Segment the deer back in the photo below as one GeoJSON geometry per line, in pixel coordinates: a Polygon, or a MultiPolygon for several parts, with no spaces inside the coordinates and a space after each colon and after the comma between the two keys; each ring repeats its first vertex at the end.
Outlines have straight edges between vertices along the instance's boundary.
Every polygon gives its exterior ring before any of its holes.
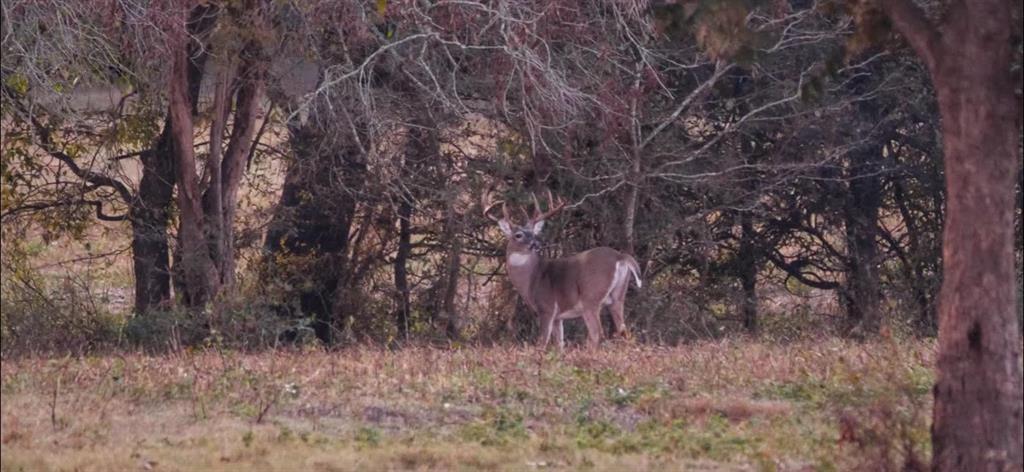
{"type": "Polygon", "coordinates": [[[598,247],[566,257],[542,262],[531,289],[534,303],[538,309],[551,313],[557,305],[559,312],[571,309],[594,309],[600,306],[608,295],[613,283],[616,279],[617,263],[623,255],[619,251],[606,247],[598,247]]]}

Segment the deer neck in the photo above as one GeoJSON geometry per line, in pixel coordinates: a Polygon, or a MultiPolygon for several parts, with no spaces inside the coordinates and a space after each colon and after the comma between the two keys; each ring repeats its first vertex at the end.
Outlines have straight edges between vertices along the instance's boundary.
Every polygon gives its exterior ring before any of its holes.
{"type": "Polygon", "coordinates": [[[532,306],[531,290],[535,281],[539,276],[541,267],[544,261],[540,255],[532,251],[510,251],[507,252],[507,266],[509,277],[514,286],[519,294],[532,306]]]}

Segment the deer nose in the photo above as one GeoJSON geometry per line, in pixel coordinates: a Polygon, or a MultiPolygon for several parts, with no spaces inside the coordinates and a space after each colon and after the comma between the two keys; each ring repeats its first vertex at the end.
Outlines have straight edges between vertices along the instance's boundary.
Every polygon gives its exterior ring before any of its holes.
{"type": "Polygon", "coordinates": [[[532,251],[539,251],[541,247],[540,242],[536,240],[532,240],[529,245],[529,249],[532,251]]]}

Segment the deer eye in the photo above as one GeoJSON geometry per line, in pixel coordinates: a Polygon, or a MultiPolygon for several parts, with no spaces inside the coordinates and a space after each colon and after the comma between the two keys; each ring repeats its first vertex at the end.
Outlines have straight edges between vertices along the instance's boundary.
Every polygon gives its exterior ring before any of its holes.
{"type": "Polygon", "coordinates": [[[524,234],[520,232],[517,232],[514,236],[515,239],[518,240],[522,240],[524,236],[524,234]]]}

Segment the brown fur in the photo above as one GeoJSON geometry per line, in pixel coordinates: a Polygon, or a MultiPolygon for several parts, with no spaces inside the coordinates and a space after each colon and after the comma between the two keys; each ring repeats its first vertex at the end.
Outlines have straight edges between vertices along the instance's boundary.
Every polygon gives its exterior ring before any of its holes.
{"type": "Polygon", "coordinates": [[[633,257],[608,247],[598,247],[563,258],[547,260],[535,249],[540,246],[536,236],[542,226],[543,221],[514,229],[506,220],[502,220],[502,229],[509,238],[506,250],[509,275],[518,292],[540,319],[540,336],[538,343],[546,348],[552,334],[556,336],[560,349],[563,345],[563,320],[582,317],[588,329],[588,344],[593,347],[598,345],[601,337],[600,315],[601,307],[609,305],[618,335],[626,336],[624,317],[625,293],[631,277],[639,281],[639,267],[633,257]],[[622,267],[618,281],[616,277],[617,267],[622,267]]]}

